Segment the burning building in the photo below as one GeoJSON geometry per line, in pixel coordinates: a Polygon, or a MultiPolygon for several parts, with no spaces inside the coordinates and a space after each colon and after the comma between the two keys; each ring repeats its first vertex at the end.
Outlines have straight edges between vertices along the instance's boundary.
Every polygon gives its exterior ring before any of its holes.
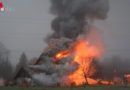
{"type": "Polygon", "coordinates": [[[52,27],[53,33],[46,38],[45,40],[48,44],[48,46],[41,55],[39,59],[35,65],[33,65],[29,66],[30,69],[40,71],[32,74],[32,79],[37,83],[40,85],[49,86],[59,85],[64,86],[76,85],[77,86],[85,84],[99,84],[97,83],[106,84],[114,84],[111,82],[103,81],[99,79],[98,75],[100,71],[98,69],[98,61],[104,52],[104,47],[99,30],[97,30],[93,27],[92,23],[93,23],[95,19],[99,19],[103,20],[107,18],[107,14],[109,10],[109,1],[107,0],[51,0],[51,13],[55,15],[56,17],[52,22],[52,27]]]}

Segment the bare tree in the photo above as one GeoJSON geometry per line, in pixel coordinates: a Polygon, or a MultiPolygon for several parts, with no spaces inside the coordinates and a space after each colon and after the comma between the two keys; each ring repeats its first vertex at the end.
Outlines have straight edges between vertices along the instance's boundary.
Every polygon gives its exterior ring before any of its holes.
{"type": "Polygon", "coordinates": [[[95,72],[95,67],[96,63],[94,58],[92,57],[88,57],[84,58],[85,57],[81,58],[82,60],[81,59],[82,63],[82,68],[81,66],[82,70],[82,74],[84,78],[86,83],[84,84],[88,85],[88,83],[87,78],[91,76],[93,76],[93,75],[95,72]]]}

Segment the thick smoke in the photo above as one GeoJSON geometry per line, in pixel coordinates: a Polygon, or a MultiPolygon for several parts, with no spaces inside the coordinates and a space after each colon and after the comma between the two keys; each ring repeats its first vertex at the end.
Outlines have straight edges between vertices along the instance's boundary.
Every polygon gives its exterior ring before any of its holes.
{"type": "Polygon", "coordinates": [[[55,15],[56,17],[52,22],[52,24],[53,34],[47,37],[46,40],[48,44],[48,48],[43,52],[39,59],[40,63],[36,63],[39,65],[34,65],[29,67],[31,68],[40,71],[40,74],[33,74],[32,76],[35,81],[41,85],[45,85],[50,86],[57,85],[55,84],[59,83],[63,85],[66,85],[67,80],[66,76],[71,73],[75,71],[78,67],[78,65],[77,63],[69,64],[73,59],[73,53],[69,56],[67,58],[63,58],[59,63],[54,63],[54,56],[60,51],[68,49],[72,44],[77,39],[79,35],[86,35],[88,31],[89,21],[96,19],[104,19],[107,17],[107,13],[109,9],[109,5],[108,0],[51,0],[51,13],[55,15]]]}
{"type": "Polygon", "coordinates": [[[29,68],[37,71],[40,71],[40,75],[39,73],[34,73],[32,76],[33,80],[39,85],[52,86],[57,84],[58,82],[61,86],[61,84],[65,86],[67,83],[67,75],[73,72],[78,68],[78,64],[76,63],[72,63],[70,66],[70,62],[71,63],[73,59],[73,55],[69,56],[59,61],[61,62],[55,63],[56,58],[54,58],[54,55],[60,51],[66,50],[68,46],[68,44],[72,42],[73,41],[71,41],[67,39],[61,38],[60,40],[58,39],[54,39],[50,40],[49,44],[50,43],[52,44],[46,49],[48,50],[45,50],[42,54],[39,59],[40,62],[36,64],[38,65],[33,65],[29,66],[29,68]],[[55,45],[54,47],[50,47],[52,46],[51,45],[55,45]],[[64,80],[64,82],[61,81],[64,80]]]}
{"type": "Polygon", "coordinates": [[[74,40],[81,34],[83,34],[87,32],[87,28],[85,27],[88,27],[88,20],[101,19],[105,19],[109,10],[109,4],[108,0],[51,0],[52,5],[51,8],[51,13],[55,15],[56,15],[56,17],[53,21],[52,24],[52,28],[54,31],[53,35],[50,36],[49,39],[52,38],[57,38],[64,37],[69,38],[74,40]]]}
{"type": "Polygon", "coordinates": [[[34,65],[29,67],[35,70],[40,70],[41,73],[39,74],[33,74],[32,76],[34,80],[35,80],[37,84],[42,85],[50,86],[55,85],[58,83],[62,83],[63,84],[65,85],[66,84],[65,79],[64,81],[64,84],[63,82],[63,81],[60,80],[63,79],[67,78],[66,77],[67,75],[76,70],[78,65],[76,64],[78,63],[73,63],[70,67],[69,62],[73,59],[68,58],[64,58],[64,59],[61,63],[57,65],[52,62],[54,60],[51,58],[49,58],[45,56],[41,58],[44,60],[42,65],[34,65]]]}

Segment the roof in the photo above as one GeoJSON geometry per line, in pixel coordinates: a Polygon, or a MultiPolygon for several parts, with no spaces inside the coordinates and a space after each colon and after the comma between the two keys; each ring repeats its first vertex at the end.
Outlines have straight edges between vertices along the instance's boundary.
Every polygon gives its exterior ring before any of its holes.
{"type": "Polygon", "coordinates": [[[26,65],[18,65],[20,66],[17,65],[16,69],[13,75],[13,79],[16,79],[20,77],[31,77],[30,73],[29,75],[29,70],[26,65]]]}
{"type": "Polygon", "coordinates": [[[27,70],[25,68],[21,67],[17,73],[15,74],[14,79],[16,79],[22,77],[31,77],[31,76],[27,70]]]}

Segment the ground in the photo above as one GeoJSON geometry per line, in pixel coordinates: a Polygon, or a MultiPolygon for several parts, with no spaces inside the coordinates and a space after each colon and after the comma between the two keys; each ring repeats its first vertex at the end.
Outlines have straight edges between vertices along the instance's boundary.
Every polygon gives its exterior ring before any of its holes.
{"type": "Polygon", "coordinates": [[[65,90],[130,90],[130,86],[89,86],[85,87],[70,87],[66,88],[68,87],[64,88],[59,88],[61,87],[57,88],[55,87],[51,88],[53,87],[43,88],[35,88],[37,87],[33,88],[27,88],[13,87],[0,87],[0,90],[62,90],[60,89],[65,90]]]}

